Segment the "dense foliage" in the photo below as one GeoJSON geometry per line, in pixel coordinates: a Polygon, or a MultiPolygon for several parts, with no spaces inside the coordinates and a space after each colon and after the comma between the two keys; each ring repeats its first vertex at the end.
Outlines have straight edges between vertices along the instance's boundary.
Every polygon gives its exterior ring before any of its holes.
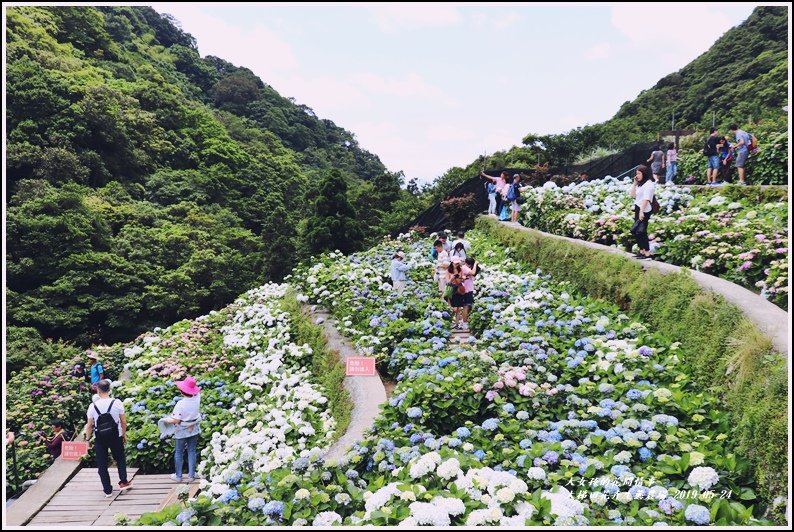
{"type": "Polygon", "coordinates": [[[268,279],[281,279],[302,255],[297,228],[307,215],[302,206],[314,199],[314,184],[333,169],[346,184],[349,200],[367,204],[358,220],[373,231],[350,236],[353,247],[408,220],[415,211],[408,192],[400,189],[401,174],[388,173],[376,156],[360,148],[353,135],[276,92],[248,70],[212,56],[200,58],[194,38],[180,29],[172,18],[147,7],[44,7],[22,6],[7,9],[7,76],[8,314],[9,325],[36,327],[43,336],[88,341],[130,339],[142,330],[221,307],[238,294],[268,279]]]}

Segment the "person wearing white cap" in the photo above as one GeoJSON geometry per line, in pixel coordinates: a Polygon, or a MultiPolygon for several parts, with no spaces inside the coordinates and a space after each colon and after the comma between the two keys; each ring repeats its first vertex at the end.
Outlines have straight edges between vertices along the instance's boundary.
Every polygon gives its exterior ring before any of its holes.
{"type": "Polygon", "coordinates": [[[189,376],[182,381],[176,381],[175,384],[184,396],[176,404],[170,417],[159,421],[163,423],[177,425],[174,435],[175,441],[175,473],[171,475],[171,479],[177,482],[181,482],[183,477],[183,455],[186,447],[188,456],[188,482],[193,482],[196,477],[196,451],[198,439],[200,432],[200,388],[193,377],[189,376]]]}
{"type": "Polygon", "coordinates": [[[405,272],[410,269],[409,265],[403,262],[405,256],[402,251],[397,251],[393,256],[393,258],[390,269],[390,275],[392,280],[394,292],[401,293],[405,287],[407,280],[407,276],[405,272]]]}

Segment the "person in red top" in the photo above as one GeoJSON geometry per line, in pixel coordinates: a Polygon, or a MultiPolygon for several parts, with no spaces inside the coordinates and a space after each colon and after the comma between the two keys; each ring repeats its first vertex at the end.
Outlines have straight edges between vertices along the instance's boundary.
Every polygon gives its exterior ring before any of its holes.
{"type": "Polygon", "coordinates": [[[53,459],[57,459],[60,456],[62,447],[62,442],[67,440],[67,436],[64,427],[64,422],[60,420],[53,420],[51,424],[53,431],[53,436],[50,438],[46,438],[43,434],[39,433],[39,437],[42,439],[46,446],[47,452],[51,455],[53,459]]]}

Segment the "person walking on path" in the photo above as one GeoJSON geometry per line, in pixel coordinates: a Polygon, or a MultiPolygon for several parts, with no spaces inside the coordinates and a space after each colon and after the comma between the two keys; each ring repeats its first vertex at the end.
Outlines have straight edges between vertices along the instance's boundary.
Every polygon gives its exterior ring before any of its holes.
{"type": "Polygon", "coordinates": [[[635,236],[640,250],[636,258],[647,259],[652,257],[650,250],[647,230],[652,208],[652,204],[655,192],[655,184],[650,175],[648,167],[642,165],[637,168],[634,181],[628,194],[635,199],[634,204],[635,223],[632,228],[632,232],[635,236]]]}
{"type": "Polygon", "coordinates": [[[465,246],[462,242],[458,242],[453,245],[453,249],[449,254],[451,260],[457,259],[463,262],[466,258],[466,251],[465,246]]]}
{"type": "Polygon", "coordinates": [[[193,377],[189,376],[182,381],[174,382],[183,396],[176,404],[170,418],[163,420],[164,424],[176,424],[175,439],[175,473],[171,475],[171,479],[177,482],[181,482],[183,478],[183,458],[185,449],[187,450],[188,460],[188,482],[193,482],[196,477],[196,452],[200,429],[201,416],[200,411],[200,388],[193,377]]]}
{"type": "Polygon", "coordinates": [[[462,268],[462,272],[464,279],[463,285],[465,289],[462,321],[461,325],[463,330],[468,330],[469,328],[468,322],[470,313],[472,309],[474,300],[474,278],[481,270],[481,269],[473,257],[467,257],[464,265],[462,268]]]}
{"type": "Polygon", "coordinates": [[[462,268],[462,260],[453,257],[448,268],[447,275],[447,287],[450,289],[446,298],[448,302],[451,306],[453,311],[453,321],[452,323],[453,329],[463,329],[463,321],[462,317],[464,305],[464,295],[463,290],[458,288],[463,287],[464,279],[462,268]]]}
{"type": "Polygon", "coordinates": [[[674,181],[677,171],[677,152],[676,148],[675,143],[670,143],[667,150],[666,155],[667,170],[666,171],[666,185],[673,185],[674,181]]]}
{"type": "Polygon", "coordinates": [[[660,146],[656,145],[653,152],[646,162],[651,163],[651,170],[653,174],[653,178],[656,183],[660,183],[662,169],[666,168],[665,167],[665,156],[663,151],[662,153],[660,146]]]}
{"type": "Polygon", "coordinates": [[[489,200],[488,215],[497,215],[496,206],[497,205],[496,198],[496,185],[492,182],[487,182],[486,185],[486,190],[489,200]]]}
{"type": "Polygon", "coordinates": [[[750,143],[750,138],[749,134],[739,128],[737,124],[731,124],[729,127],[729,131],[735,136],[736,142],[733,147],[736,159],[735,160],[736,169],[738,169],[739,185],[746,185],[746,179],[745,166],[749,155],[749,151],[748,147],[750,143]]]}
{"type": "Polygon", "coordinates": [[[707,174],[707,186],[713,183],[717,183],[720,166],[720,159],[718,151],[719,135],[717,128],[712,127],[704,149],[704,154],[708,157],[707,174]]]}
{"type": "Polygon", "coordinates": [[[488,175],[481,171],[480,176],[495,182],[496,204],[496,209],[495,214],[500,215],[503,202],[503,190],[507,185],[507,181],[509,177],[509,173],[506,171],[502,171],[499,177],[495,177],[488,175]]]}
{"type": "Polygon", "coordinates": [[[436,281],[439,289],[440,294],[442,297],[446,288],[446,278],[447,270],[450,264],[450,259],[448,254],[444,249],[443,245],[440,239],[439,239],[434,242],[434,248],[436,252],[436,265],[434,269],[434,281],[436,281]]]}
{"type": "Polygon", "coordinates": [[[95,391],[97,383],[105,378],[104,369],[102,365],[98,360],[98,354],[92,350],[88,350],[87,355],[90,361],[90,379],[93,391],[95,391]]]}
{"type": "Polygon", "coordinates": [[[127,439],[126,433],[127,427],[123,404],[120,400],[109,397],[111,385],[110,380],[102,379],[97,384],[97,391],[99,398],[88,407],[85,431],[86,442],[93,436],[98,472],[106,498],[112,497],[113,492],[108,467],[108,453],[109,450],[117,464],[119,479],[119,490],[124,491],[132,487],[132,483],[128,481],[124,445],[127,439]]]}
{"type": "Polygon", "coordinates": [[[506,189],[506,199],[511,202],[511,222],[516,223],[518,222],[518,218],[521,207],[519,201],[521,194],[525,189],[520,186],[520,174],[514,174],[513,181],[506,189]]]}
{"type": "Polygon", "coordinates": [[[407,281],[406,271],[410,269],[409,265],[403,262],[405,256],[402,251],[397,251],[393,256],[393,257],[390,269],[390,275],[392,280],[393,290],[398,293],[402,293],[407,281]]]}

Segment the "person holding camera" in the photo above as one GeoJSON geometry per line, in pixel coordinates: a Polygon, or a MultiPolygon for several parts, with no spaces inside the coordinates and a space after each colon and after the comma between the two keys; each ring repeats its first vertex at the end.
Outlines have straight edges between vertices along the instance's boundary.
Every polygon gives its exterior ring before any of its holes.
{"type": "Polygon", "coordinates": [[[51,438],[47,438],[41,431],[37,433],[38,437],[42,440],[46,447],[47,451],[52,457],[53,459],[57,459],[60,456],[62,448],[62,442],[67,440],[67,434],[64,428],[65,426],[63,421],[56,419],[50,422],[53,431],[53,435],[51,438]]]}
{"type": "Polygon", "coordinates": [[[649,259],[653,256],[650,251],[647,229],[652,209],[652,204],[655,192],[655,182],[647,166],[641,165],[638,166],[634,177],[634,181],[629,191],[629,195],[634,198],[634,216],[635,222],[631,231],[635,236],[639,249],[639,253],[635,256],[639,259],[649,259]]]}

